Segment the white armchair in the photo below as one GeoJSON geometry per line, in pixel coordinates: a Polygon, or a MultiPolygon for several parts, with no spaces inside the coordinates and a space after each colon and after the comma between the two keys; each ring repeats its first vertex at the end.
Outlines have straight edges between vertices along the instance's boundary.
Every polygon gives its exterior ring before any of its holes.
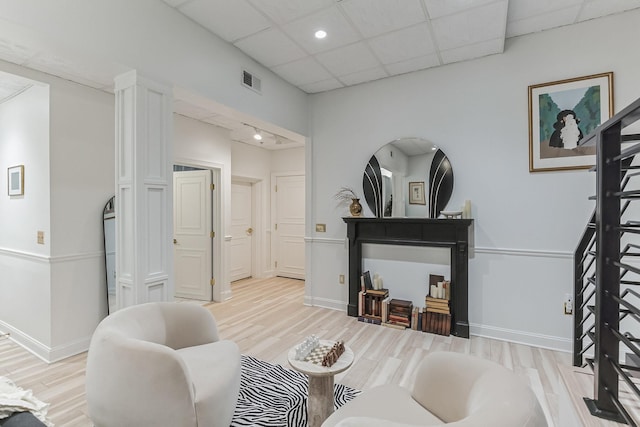
{"type": "Polygon", "coordinates": [[[543,411],[534,393],[515,373],[495,363],[472,356],[450,352],[435,352],[427,355],[420,364],[415,375],[415,382],[411,390],[395,385],[383,385],[366,391],[337,410],[323,423],[321,427],[401,427],[442,425],[460,427],[542,427],[547,425],[543,411]]]}
{"type": "Polygon", "coordinates": [[[122,309],[105,318],[98,326],[91,340],[87,361],[86,378],[86,394],[90,416],[96,427],[185,426],[229,427],[232,419],[240,387],[240,353],[237,345],[231,341],[220,340],[214,318],[208,310],[196,304],[167,302],[142,304],[122,309]]]}

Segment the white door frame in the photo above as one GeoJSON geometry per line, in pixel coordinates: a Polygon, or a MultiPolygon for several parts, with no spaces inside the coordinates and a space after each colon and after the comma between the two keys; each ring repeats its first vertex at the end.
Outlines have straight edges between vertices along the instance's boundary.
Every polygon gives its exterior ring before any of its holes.
{"type": "MultiPolygon", "coordinates": [[[[212,275],[216,282],[213,288],[212,296],[214,301],[220,302],[231,297],[231,293],[228,283],[227,266],[225,260],[225,254],[223,242],[225,236],[223,226],[224,222],[222,204],[222,194],[223,190],[222,179],[225,165],[216,163],[193,159],[183,158],[174,158],[173,165],[184,166],[211,170],[212,174],[212,184],[214,184],[216,190],[212,195],[212,225],[215,235],[212,241],[212,275]]],[[[173,192],[171,205],[173,207],[173,192]]]]}
{"type": "MultiPolygon", "coordinates": [[[[277,243],[274,237],[276,231],[272,228],[275,223],[277,212],[277,205],[276,184],[278,177],[295,176],[305,176],[305,204],[309,197],[307,185],[307,177],[305,171],[291,171],[289,172],[276,172],[271,174],[271,222],[269,230],[271,245],[269,265],[269,269],[270,276],[275,276],[277,271],[275,267],[275,260],[274,258],[277,251],[277,243]]],[[[308,225],[309,218],[306,214],[306,207],[305,209],[305,236],[308,225]]],[[[309,270],[307,270],[308,264],[309,263],[305,262],[305,277],[309,276],[309,270]]],[[[307,255],[305,251],[305,260],[308,260],[307,255]]]]}
{"type": "Polygon", "coordinates": [[[239,182],[250,183],[252,188],[252,201],[253,209],[252,217],[254,232],[252,242],[252,260],[251,267],[252,277],[257,278],[261,278],[268,277],[267,272],[268,268],[265,264],[265,233],[266,227],[265,223],[266,219],[264,203],[264,181],[261,179],[242,176],[232,176],[232,182],[239,182]]]}

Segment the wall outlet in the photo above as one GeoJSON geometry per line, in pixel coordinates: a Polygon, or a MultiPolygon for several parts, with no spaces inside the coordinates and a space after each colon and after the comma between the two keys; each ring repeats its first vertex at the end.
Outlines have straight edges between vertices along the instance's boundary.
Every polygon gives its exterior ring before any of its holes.
{"type": "Polygon", "coordinates": [[[567,315],[572,315],[573,313],[573,296],[570,294],[566,294],[563,306],[564,306],[564,314],[567,315]]]}
{"type": "Polygon", "coordinates": [[[37,231],[37,243],[43,245],[44,245],[44,231],[37,231]]]}
{"type": "Polygon", "coordinates": [[[339,282],[340,284],[344,284],[345,282],[345,275],[343,274],[342,273],[339,277],[339,282]]]}
{"type": "Polygon", "coordinates": [[[322,224],[318,223],[317,225],[316,223],[316,232],[326,232],[326,224],[322,224]]]}

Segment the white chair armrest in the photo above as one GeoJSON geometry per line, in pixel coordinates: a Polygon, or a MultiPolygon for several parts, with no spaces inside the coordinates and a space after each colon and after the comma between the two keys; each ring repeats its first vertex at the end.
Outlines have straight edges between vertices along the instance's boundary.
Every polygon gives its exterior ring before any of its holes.
{"type": "Polygon", "coordinates": [[[92,406],[91,417],[96,426],[125,426],[156,425],[189,426],[195,425],[194,392],[189,372],[177,352],[164,345],[127,338],[107,330],[95,335],[87,360],[86,389],[87,399],[100,404],[92,406]]]}

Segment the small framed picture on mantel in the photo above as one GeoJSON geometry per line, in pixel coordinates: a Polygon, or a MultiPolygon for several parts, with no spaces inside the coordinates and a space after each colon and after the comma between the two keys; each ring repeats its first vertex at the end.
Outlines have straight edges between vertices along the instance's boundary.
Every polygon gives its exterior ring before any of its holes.
{"type": "Polygon", "coordinates": [[[24,194],[24,165],[17,165],[19,166],[8,167],[8,196],[19,196],[24,194]]]}
{"type": "Polygon", "coordinates": [[[409,204],[426,205],[425,192],[425,182],[409,182],[409,204]]]}

